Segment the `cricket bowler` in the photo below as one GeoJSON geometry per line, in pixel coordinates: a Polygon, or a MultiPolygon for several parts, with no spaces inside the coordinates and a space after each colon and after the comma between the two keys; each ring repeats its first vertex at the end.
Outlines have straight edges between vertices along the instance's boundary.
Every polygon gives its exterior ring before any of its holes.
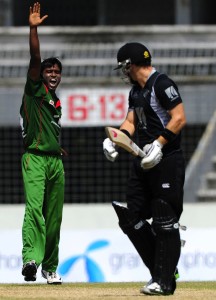
{"type": "Polygon", "coordinates": [[[30,9],[29,14],[29,21],[30,31],[29,35],[30,55],[30,62],[20,111],[22,132],[25,152],[22,157],[22,171],[24,187],[25,201],[25,213],[23,222],[22,233],[23,244],[22,253],[23,264],[22,273],[25,281],[35,281],[38,267],[41,265],[42,269],[42,277],[46,279],[48,284],[61,284],[62,280],[56,272],[58,266],[60,231],[64,198],[64,189],[65,181],[61,147],[59,143],[61,110],[61,104],[55,92],[61,80],[62,66],[61,62],[56,58],[50,58],[46,59],[41,63],[40,47],[37,28],[48,16],[40,17],[40,5],[37,1],[30,9]]]}

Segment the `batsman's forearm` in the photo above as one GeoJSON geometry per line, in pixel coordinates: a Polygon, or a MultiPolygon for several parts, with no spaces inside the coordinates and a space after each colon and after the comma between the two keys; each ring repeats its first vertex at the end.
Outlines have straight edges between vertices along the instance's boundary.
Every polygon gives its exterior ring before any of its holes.
{"type": "Polygon", "coordinates": [[[120,130],[125,130],[129,132],[130,136],[133,136],[135,130],[134,125],[127,121],[126,121],[120,126],[120,130]]]}
{"type": "Polygon", "coordinates": [[[130,136],[134,136],[133,135],[135,131],[135,121],[136,119],[134,111],[130,110],[132,111],[129,111],[125,119],[121,125],[120,128],[120,130],[127,130],[129,132],[130,136]]]}

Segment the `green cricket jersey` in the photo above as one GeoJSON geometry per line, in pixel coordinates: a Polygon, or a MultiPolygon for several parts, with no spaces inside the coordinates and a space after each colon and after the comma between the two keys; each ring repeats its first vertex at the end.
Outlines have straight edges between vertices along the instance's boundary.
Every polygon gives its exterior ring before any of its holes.
{"type": "Polygon", "coordinates": [[[54,92],[48,90],[42,80],[32,81],[28,75],[26,83],[20,111],[21,116],[20,120],[24,142],[25,149],[28,150],[36,151],[54,154],[61,154],[59,139],[61,127],[60,125],[61,111],[61,107],[60,100],[56,96],[54,92]]]}

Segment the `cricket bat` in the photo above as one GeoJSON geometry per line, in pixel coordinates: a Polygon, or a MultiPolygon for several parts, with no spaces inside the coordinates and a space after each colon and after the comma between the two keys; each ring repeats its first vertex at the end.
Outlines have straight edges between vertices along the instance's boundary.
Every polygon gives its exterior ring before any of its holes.
{"type": "Polygon", "coordinates": [[[105,127],[105,131],[110,140],[120,147],[131,153],[132,155],[137,156],[144,157],[145,155],[143,151],[125,134],[121,131],[115,128],[111,127],[105,127]]]}

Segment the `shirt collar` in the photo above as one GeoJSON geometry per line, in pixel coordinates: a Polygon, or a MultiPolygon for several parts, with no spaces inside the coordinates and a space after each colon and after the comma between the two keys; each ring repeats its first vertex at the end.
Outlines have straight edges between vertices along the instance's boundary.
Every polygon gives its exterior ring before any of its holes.
{"type": "Polygon", "coordinates": [[[155,70],[154,66],[150,74],[149,75],[147,80],[156,72],[156,68],[155,70]]]}

